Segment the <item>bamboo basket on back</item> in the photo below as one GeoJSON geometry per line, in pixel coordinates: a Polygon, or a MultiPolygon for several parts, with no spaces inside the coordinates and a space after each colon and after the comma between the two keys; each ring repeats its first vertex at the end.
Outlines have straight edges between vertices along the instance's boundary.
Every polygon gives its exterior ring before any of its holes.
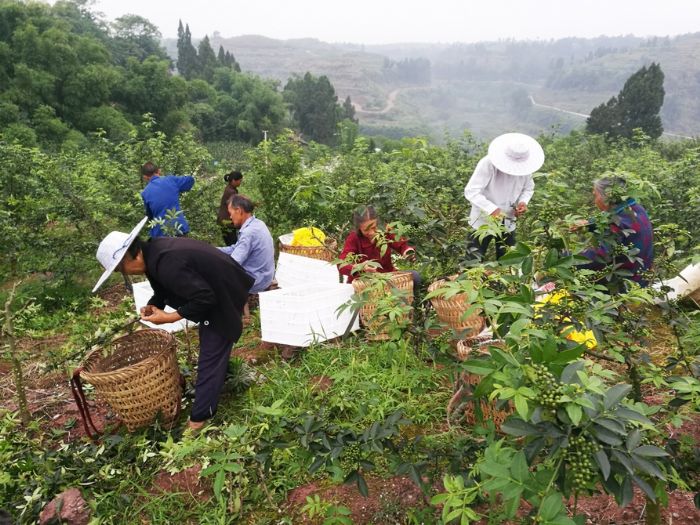
{"type": "Polygon", "coordinates": [[[172,423],[180,412],[181,392],[180,374],[176,357],[176,344],[174,336],[166,331],[155,329],[148,329],[134,332],[115,340],[106,347],[97,349],[87,355],[80,373],[82,379],[93,385],[97,396],[107,402],[130,431],[151,424],[159,413],[163,422],[167,424],[172,423]]]}
{"type": "MultiPolygon", "coordinates": [[[[365,301],[360,310],[360,319],[367,331],[367,338],[371,340],[386,340],[390,337],[387,327],[389,321],[388,316],[376,313],[377,303],[383,296],[391,295],[393,290],[402,295],[401,299],[409,306],[413,301],[413,277],[411,272],[399,272],[391,272],[390,278],[383,286],[383,290],[373,290],[366,293],[365,301]]],[[[356,294],[361,295],[370,285],[369,281],[361,278],[351,281],[356,294]]],[[[399,317],[396,322],[403,323],[410,319],[410,312],[399,317]]]]}
{"type": "Polygon", "coordinates": [[[325,261],[331,261],[336,258],[337,250],[337,241],[327,238],[326,243],[322,246],[295,246],[291,244],[293,237],[293,233],[290,233],[279,236],[279,251],[285,253],[302,256],[325,261]]]}
{"type": "MultiPolygon", "coordinates": [[[[465,293],[459,293],[448,298],[438,296],[430,299],[438,317],[439,321],[455,331],[459,339],[475,336],[483,330],[485,322],[480,310],[476,310],[468,314],[467,313],[471,306],[468,301],[468,295],[465,293]]],[[[449,281],[455,281],[459,275],[454,275],[445,279],[441,279],[434,282],[428,287],[428,292],[432,292],[440,289],[449,281]]]]}

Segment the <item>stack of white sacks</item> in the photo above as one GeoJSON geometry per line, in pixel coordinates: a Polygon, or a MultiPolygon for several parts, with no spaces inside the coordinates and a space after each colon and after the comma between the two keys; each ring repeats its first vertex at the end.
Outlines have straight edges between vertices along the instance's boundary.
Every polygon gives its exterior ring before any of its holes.
{"type": "Polygon", "coordinates": [[[343,335],[347,331],[353,331],[359,329],[359,323],[350,308],[343,308],[350,300],[353,293],[352,285],[340,283],[339,274],[336,266],[324,261],[282,252],[279,255],[275,277],[280,289],[259,293],[259,299],[261,330],[261,340],[269,342],[304,347],[343,335]]]}

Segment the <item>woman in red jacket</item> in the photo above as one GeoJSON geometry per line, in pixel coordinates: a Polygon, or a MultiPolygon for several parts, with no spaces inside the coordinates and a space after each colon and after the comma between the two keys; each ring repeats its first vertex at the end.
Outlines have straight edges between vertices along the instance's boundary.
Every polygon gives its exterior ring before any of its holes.
{"type": "MultiPolygon", "coordinates": [[[[363,269],[364,272],[380,272],[384,273],[396,271],[391,258],[393,250],[403,257],[414,260],[415,256],[415,249],[409,245],[405,239],[396,240],[395,235],[389,232],[383,233],[378,230],[378,216],[373,206],[364,206],[353,212],[353,222],[356,229],[347,236],[340,258],[344,260],[352,256],[352,262],[345,265],[339,265],[339,272],[348,277],[348,283],[358,277],[357,273],[353,274],[355,264],[370,261],[377,262],[378,266],[371,265],[363,269]]],[[[410,271],[413,275],[414,288],[420,284],[420,277],[417,271],[410,271]]]]}

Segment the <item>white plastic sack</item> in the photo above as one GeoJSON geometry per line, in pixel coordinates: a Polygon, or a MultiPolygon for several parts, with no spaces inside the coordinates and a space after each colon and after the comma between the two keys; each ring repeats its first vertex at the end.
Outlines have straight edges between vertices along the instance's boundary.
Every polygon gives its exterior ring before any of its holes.
{"type": "Polygon", "coordinates": [[[350,308],[339,310],[341,306],[349,302],[354,292],[352,285],[335,283],[331,284],[305,284],[259,293],[260,308],[261,340],[269,342],[304,347],[343,335],[346,331],[356,331],[359,327],[359,321],[350,308]]]}
{"type": "MultiPolygon", "coordinates": [[[[663,286],[667,286],[672,289],[668,293],[668,298],[671,300],[684,297],[700,289],[700,263],[689,265],[681,271],[677,277],[654,284],[654,288],[658,290],[663,286]]],[[[662,302],[662,299],[657,299],[657,302],[662,302]]]]}
{"type": "MultiPolygon", "coordinates": [[[[147,305],[148,301],[153,295],[153,291],[148,281],[144,281],[137,283],[133,283],[133,292],[137,315],[139,315],[141,308],[147,305]]],[[[185,319],[182,319],[174,323],[159,324],[159,325],[142,320],[141,323],[151,328],[160,329],[169,332],[176,332],[182,330],[187,326],[192,327],[196,326],[197,324],[185,319]]],[[[167,305],[164,311],[169,313],[175,311],[175,310],[167,305]]]]}
{"type": "Polygon", "coordinates": [[[323,283],[332,284],[339,284],[339,273],[337,267],[329,262],[291,254],[284,252],[280,252],[277,264],[275,278],[280,288],[295,286],[306,284],[319,284],[323,283]]]}

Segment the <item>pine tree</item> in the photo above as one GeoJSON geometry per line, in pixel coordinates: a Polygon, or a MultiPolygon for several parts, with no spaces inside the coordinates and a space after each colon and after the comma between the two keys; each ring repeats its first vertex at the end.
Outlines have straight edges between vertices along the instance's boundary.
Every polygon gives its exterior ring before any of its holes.
{"type": "Polygon", "coordinates": [[[342,109],[342,114],[341,119],[347,119],[355,123],[358,123],[358,120],[355,115],[356,111],[354,105],[352,104],[350,96],[347,96],[343,104],[342,109]]]}
{"type": "Polygon", "coordinates": [[[664,75],[659,64],[652,63],[648,68],[645,66],[628,78],[619,94],[593,110],[587,121],[587,131],[594,133],[606,133],[612,138],[621,137],[631,138],[635,129],[639,128],[647,135],[652,138],[658,138],[663,132],[663,127],[659,113],[663,104],[665,93],[663,85],[664,75]]]}
{"type": "Polygon", "coordinates": [[[198,66],[197,61],[197,52],[192,43],[190,30],[188,24],[183,28],[181,20],[179,22],[177,47],[178,51],[177,68],[180,74],[188,80],[194,77],[197,73],[198,66]]]}
{"type": "Polygon", "coordinates": [[[197,56],[198,68],[198,76],[209,82],[213,81],[214,71],[217,66],[217,58],[211,46],[208,36],[206,35],[199,43],[197,56]]]}
{"type": "Polygon", "coordinates": [[[229,65],[226,62],[226,57],[223,46],[221,45],[220,45],[217,58],[219,65],[225,67],[229,65]]]}

